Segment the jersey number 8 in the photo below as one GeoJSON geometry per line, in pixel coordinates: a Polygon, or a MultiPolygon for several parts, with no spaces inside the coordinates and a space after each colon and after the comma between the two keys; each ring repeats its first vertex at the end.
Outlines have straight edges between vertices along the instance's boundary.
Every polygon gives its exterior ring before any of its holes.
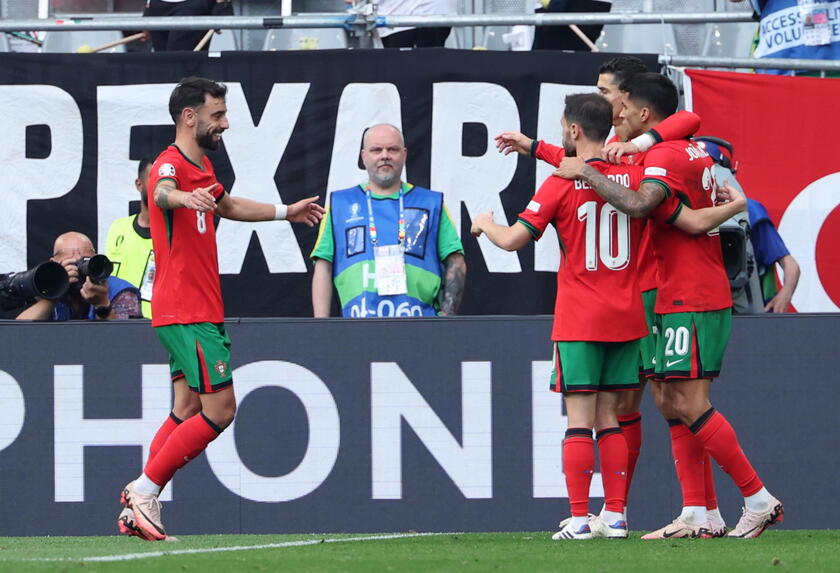
{"type": "Polygon", "coordinates": [[[198,232],[202,234],[206,233],[206,217],[205,219],[206,213],[204,212],[196,211],[196,215],[197,219],[196,223],[198,232]]]}

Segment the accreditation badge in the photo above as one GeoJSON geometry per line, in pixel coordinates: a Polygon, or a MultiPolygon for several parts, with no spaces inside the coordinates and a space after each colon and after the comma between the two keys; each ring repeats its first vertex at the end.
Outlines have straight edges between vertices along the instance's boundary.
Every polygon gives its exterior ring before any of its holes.
{"type": "Polygon", "coordinates": [[[155,272],[155,264],[154,251],[150,250],[148,255],[146,267],[141,282],[140,290],[141,292],[141,300],[150,301],[152,297],[153,284],[155,272]]]}
{"type": "Polygon", "coordinates": [[[810,0],[798,0],[797,3],[799,7],[800,14],[803,25],[803,38],[805,46],[818,46],[830,44],[832,39],[832,32],[829,15],[829,3],[810,0]]]}
{"type": "Polygon", "coordinates": [[[401,245],[374,246],[375,268],[376,283],[378,295],[397,295],[407,293],[407,285],[405,265],[403,250],[401,245]]]}

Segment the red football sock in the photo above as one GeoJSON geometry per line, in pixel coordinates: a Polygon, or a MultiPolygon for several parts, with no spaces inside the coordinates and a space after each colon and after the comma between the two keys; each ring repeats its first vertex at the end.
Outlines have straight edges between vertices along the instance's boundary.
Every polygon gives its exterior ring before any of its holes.
{"type": "Polygon", "coordinates": [[[563,466],[567,487],[572,516],[588,516],[589,492],[595,461],[592,433],[590,429],[582,428],[569,428],[566,432],[566,436],[563,443],[563,466]]]}
{"type": "Polygon", "coordinates": [[[191,417],[176,427],[155,457],[147,462],[144,472],[153,482],[162,487],[169,481],[178,469],[197,456],[220,434],[221,430],[201,413],[191,417]]]}
{"type": "Polygon", "coordinates": [[[672,445],[672,450],[677,476],[681,486],[683,501],[683,507],[696,506],[706,506],[706,499],[704,479],[705,473],[703,465],[706,452],[701,441],[682,423],[678,420],[668,420],[672,445]]]}
{"type": "Polygon", "coordinates": [[[706,497],[706,508],[709,510],[717,509],[718,505],[714,480],[714,474],[712,460],[707,452],[704,458],[704,486],[706,497]]]}
{"type": "Polygon", "coordinates": [[[148,461],[150,461],[155,457],[176,427],[183,422],[182,420],[176,417],[171,411],[170,413],[155,435],[151,443],[148,461]]]}
{"type": "Polygon", "coordinates": [[[699,438],[710,455],[733,480],[745,498],[754,494],[762,488],[763,484],[741,448],[734,430],[731,425],[722,414],[711,408],[692,424],[691,431],[699,438]]]}
{"type": "Polygon", "coordinates": [[[612,512],[623,513],[626,503],[626,497],[627,485],[626,481],[628,457],[628,449],[625,437],[620,428],[609,428],[596,433],[605,498],[605,509],[612,512]]]}
{"type": "Polygon", "coordinates": [[[636,464],[640,454],[640,450],[642,439],[642,421],[640,412],[636,412],[631,414],[619,415],[618,419],[621,430],[624,435],[628,451],[626,479],[625,505],[629,497],[629,493],[636,464]]]}

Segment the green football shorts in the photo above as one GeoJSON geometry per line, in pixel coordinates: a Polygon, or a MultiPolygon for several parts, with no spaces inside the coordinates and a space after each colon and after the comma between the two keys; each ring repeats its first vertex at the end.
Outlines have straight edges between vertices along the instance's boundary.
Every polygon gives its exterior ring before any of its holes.
{"type": "Polygon", "coordinates": [[[656,352],[655,380],[713,379],[719,375],[725,350],[731,333],[731,308],[714,311],[674,313],[656,316],[657,343],[656,352]]]}
{"type": "Polygon", "coordinates": [[[639,340],[626,342],[593,342],[587,341],[555,342],[551,387],[553,391],[565,393],[625,390],[634,390],[640,387],[638,372],[639,340]]]}
{"type": "Polygon", "coordinates": [[[170,355],[170,370],[173,381],[184,375],[191,390],[202,394],[215,392],[233,384],[230,366],[230,341],[223,324],[204,323],[177,324],[155,327],[155,332],[170,355]]]}
{"type": "Polygon", "coordinates": [[[654,311],[657,293],[657,289],[652,289],[642,292],[642,297],[646,323],[648,327],[648,335],[639,340],[639,346],[640,350],[639,365],[639,371],[643,374],[649,376],[653,376],[655,368],[656,340],[655,327],[656,315],[654,311]]]}

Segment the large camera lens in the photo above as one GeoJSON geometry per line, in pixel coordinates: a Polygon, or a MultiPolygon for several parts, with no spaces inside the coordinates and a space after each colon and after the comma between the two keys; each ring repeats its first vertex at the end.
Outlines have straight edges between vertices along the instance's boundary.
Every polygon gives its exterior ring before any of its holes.
{"type": "Polygon", "coordinates": [[[6,309],[25,304],[29,301],[38,297],[53,300],[59,299],[67,292],[69,285],[69,279],[63,266],[53,261],[46,261],[26,271],[0,276],[0,307],[6,309]]]}
{"type": "Polygon", "coordinates": [[[106,256],[101,254],[90,257],[85,257],[76,263],[79,274],[80,283],[84,282],[85,277],[90,277],[91,281],[96,284],[100,284],[106,280],[111,274],[113,270],[113,264],[106,256]]]}

